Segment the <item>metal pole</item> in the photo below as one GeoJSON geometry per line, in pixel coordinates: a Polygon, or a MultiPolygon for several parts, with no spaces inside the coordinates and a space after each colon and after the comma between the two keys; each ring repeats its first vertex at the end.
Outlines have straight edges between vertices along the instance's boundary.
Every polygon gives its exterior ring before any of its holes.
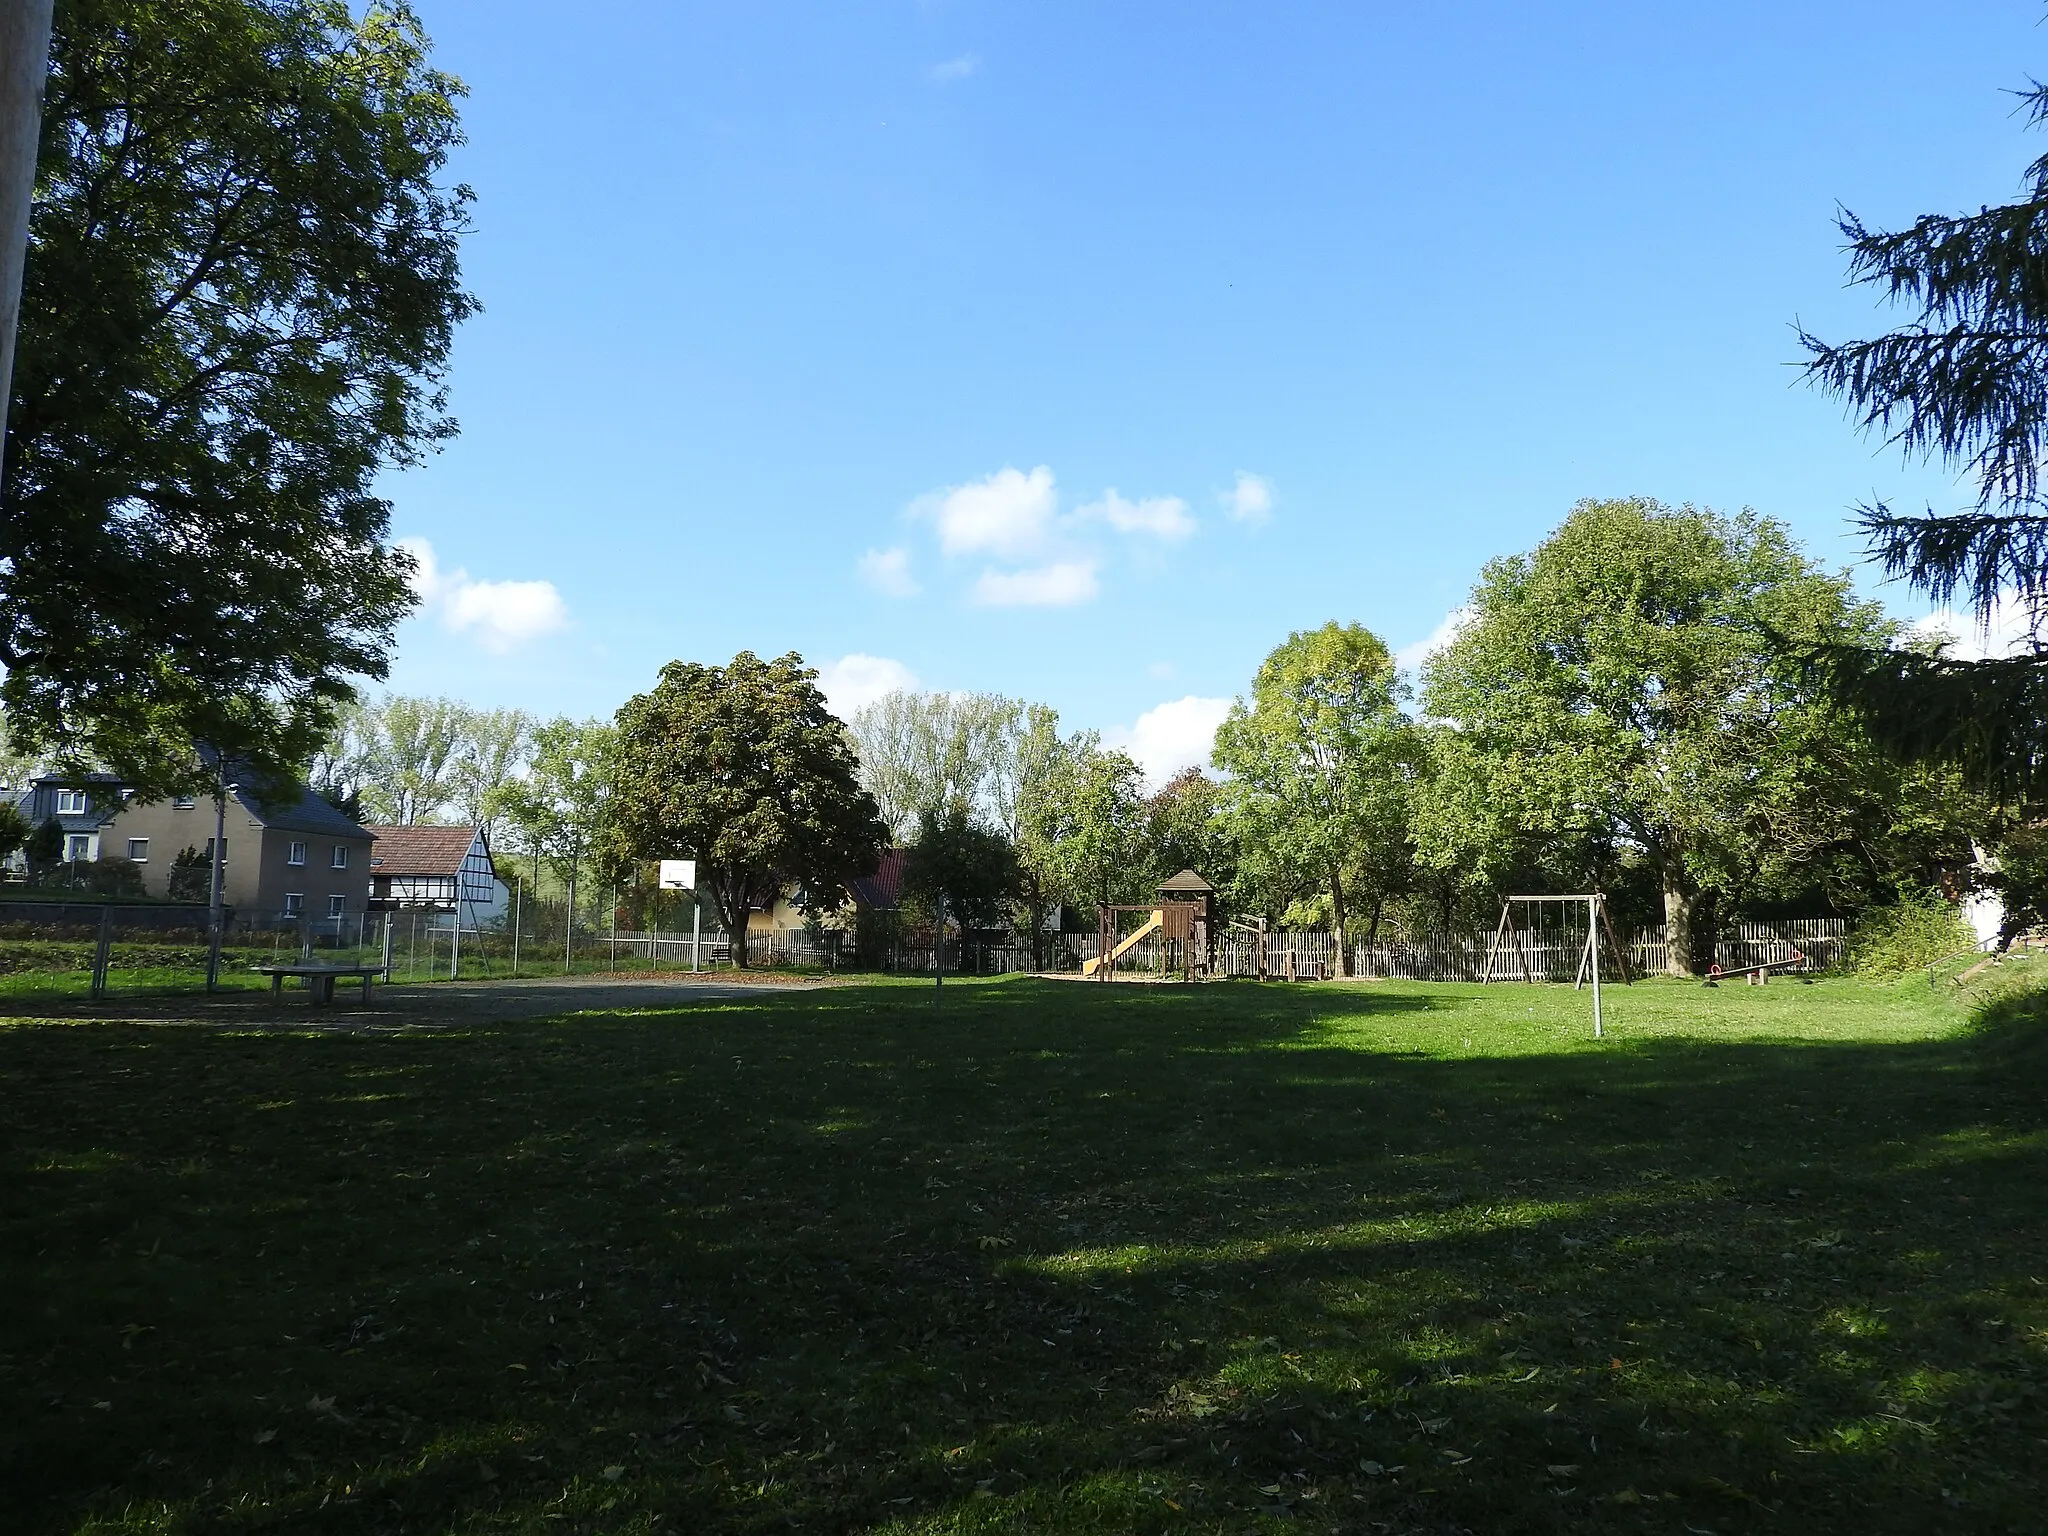
{"type": "Polygon", "coordinates": [[[1604,898],[1597,895],[1589,898],[1589,927],[1592,931],[1591,962],[1590,970],[1593,1005],[1594,1031],[1596,1040],[1604,1037],[1599,959],[1598,928],[1604,898]]]}
{"type": "Polygon", "coordinates": [[[383,914],[381,953],[383,974],[382,978],[388,986],[391,979],[395,913],[388,911],[383,914]]]}
{"type": "Polygon", "coordinates": [[[610,971],[615,974],[618,970],[617,959],[618,930],[617,926],[618,904],[618,890],[615,884],[611,909],[610,938],[610,971]]]}
{"type": "Polygon", "coordinates": [[[512,954],[512,976],[515,980],[518,975],[523,897],[523,883],[515,888],[515,921],[512,954]]]}
{"type": "Polygon", "coordinates": [[[223,937],[224,909],[225,811],[228,787],[224,780],[224,768],[216,800],[216,833],[212,849],[209,898],[209,948],[206,989],[210,993],[218,990],[223,937]]]}
{"type": "Polygon", "coordinates": [[[580,845],[572,848],[572,859],[571,874],[568,886],[567,920],[565,924],[565,951],[564,974],[568,976],[573,970],[573,928],[580,845]]]}
{"type": "Polygon", "coordinates": [[[935,932],[935,1004],[940,1000],[943,984],[943,954],[944,932],[943,897],[941,893],[935,900],[936,915],[935,932]]]}
{"type": "Polygon", "coordinates": [[[112,931],[112,908],[103,906],[100,910],[91,981],[91,996],[96,1000],[102,998],[106,993],[112,931]]]}
{"type": "Polygon", "coordinates": [[[462,914],[461,878],[458,872],[458,893],[456,906],[453,913],[453,924],[451,946],[451,966],[450,981],[459,980],[461,918],[462,914]]]}
{"type": "Polygon", "coordinates": [[[0,0],[0,469],[4,469],[4,424],[7,420],[45,84],[49,70],[50,36],[53,0],[0,0]]]}
{"type": "Polygon", "coordinates": [[[692,933],[692,974],[700,972],[701,920],[701,904],[693,890],[692,894],[693,910],[692,933]]]}

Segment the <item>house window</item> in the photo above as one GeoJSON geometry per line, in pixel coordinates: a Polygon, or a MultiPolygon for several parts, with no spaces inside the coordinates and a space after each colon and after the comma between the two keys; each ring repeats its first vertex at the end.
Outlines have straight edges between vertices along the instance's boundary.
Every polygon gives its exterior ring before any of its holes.
{"type": "Polygon", "coordinates": [[[306,844],[302,842],[292,842],[289,846],[287,862],[289,866],[302,866],[306,864],[306,844]]]}
{"type": "Polygon", "coordinates": [[[172,803],[175,809],[182,810],[189,810],[194,808],[196,803],[195,797],[188,795],[180,795],[175,797],[172,803]]]}
{"type": "Polygon", "coordinates": [[[345,869],[349,867],[350,851],[348,845],[335,845],[332,852],[331,867],[337,869],[345,869]]]}
{"type": "Polygon", "coordinates": [[[88,834],[69,834],[66,839],[65,858],[67,862],[86,862],[92,860],[92,837],[88,834]]]}
{"type": "Polygon", "coordinates": [[[149,838],[131,838],[127,840],[127,857],[134,863],[147,863],[149,856],[149,838]]]}
{"type": "Polygon", "coordinates": [[[85,813],[89,807],[85,791],[70,789],[57,789],[55,793],[55,813],[60,815],[85,813]]]}
{"type": "Polygon", "coordinates": [[[286,916],[296,916],[301,915],[304,909],[304,894],[300,892],[286,892],[284,898],[284,912],[286,916]]]}
{"type": "MultiPolygon", "coordinates": [[[[214,859],[215,842],[210,837],[206,842],[203,852],[204,859],[210,867],[214,859]]],[[[221,844],[220,861],[224,867],[228,859],[231,845],[230,841],[224,839],[221,844]]]]}
{"type": "Polygon", "coordinates": [[[343,894],[333,894],[328,897],[328,916],[337,918],[345,916],[347,909],[347,897],[343,894]]]}

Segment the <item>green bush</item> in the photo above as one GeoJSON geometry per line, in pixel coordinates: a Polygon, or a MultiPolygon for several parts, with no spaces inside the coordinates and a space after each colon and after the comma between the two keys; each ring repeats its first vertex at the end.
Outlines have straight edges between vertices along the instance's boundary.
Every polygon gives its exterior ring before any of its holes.
{"type": "Polygon", "coordinates": [[[1848,943],[1848,964],[1859,974],[1876,977],[1896,976],[1929,967],[1944,959],[1975,948],[1976,937],[1956,906],[1935,892],[1903,893],[1896,906],[1873,909],[1862,918],[1848,943]]]}

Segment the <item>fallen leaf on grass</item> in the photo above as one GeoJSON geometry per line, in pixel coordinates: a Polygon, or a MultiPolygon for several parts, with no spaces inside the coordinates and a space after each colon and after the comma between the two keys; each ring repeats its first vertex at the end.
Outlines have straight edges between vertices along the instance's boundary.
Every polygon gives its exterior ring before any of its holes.
{"type": "Polygon", "coordinates": [[[265,1445],[273,1442],[277,1437],[277,1430],[266,1428],[255,1433],[254,1442],[259,1445],[265,1445]]]}
{"type": "Polygon", "coordinates": [[[612,1465],[602,1469],[601,1475],[606,1481],[617,1482],[622,1478],[625,1468],[621,1465],[612,1465]]]}
{"type": "Polygon", "coordinates": [[[335,1405],[335,1398],[331,1396],[324,1397],[314,1396],[306,1404],[306,1410],[313,1412],[329,1412],[333,1410],[335,1405]]]}
{"type": "Polygon", "coordinates": [[[1546,1469],[1551,1475],[1559,1477],[1569,1477],[1576,1476],[1580,1470],[1579,1464],[1549,1464],[1546,1469]]]}

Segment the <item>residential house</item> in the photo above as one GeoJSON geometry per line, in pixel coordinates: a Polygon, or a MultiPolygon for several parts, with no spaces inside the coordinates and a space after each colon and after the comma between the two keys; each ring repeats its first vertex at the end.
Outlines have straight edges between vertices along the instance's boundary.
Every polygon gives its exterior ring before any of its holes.
{"type": "Polygon", "coordinates": [[[375,910],[423,909],[445,915],[451,924],[458,915],[463,929],[494,924],[503,918],[511,900],[508,886],[496,873],[485,828],[474,826],[410,826],[371,826],[376,842],[370,865],[370,901],[375,910]]]}
{"type": "Polygon", "coordinates": [[[27,790],[16,799],[17,808],[32,827],[55,820],[64,834],[62,859],[68,863],[92,862],[106,853],[120,853],[118,846],[103,846],[103,826],[124,808],[131,793],[112,775],[100,773],[76,777],[43,776],[32,780],[27,790]]]}
{"type": "MultiPolygon", "coordinates": [[[[308,922],[345,933],[368,909],[373,835],[307,787],[296,786],[279,805],[265,806],[250,792],[233,787],[227,799],[223,874],[225,903],[235,910],[237,924],[264,926],[308,922]]],[[[97,856],[124,856],[139,866],[148,895],[167,897],[172,863],[180,852],[189,848],[211,861],[217,806],[211,795],[188,795],[146,802],[129,795],[98,828],[97,856]]]]}

